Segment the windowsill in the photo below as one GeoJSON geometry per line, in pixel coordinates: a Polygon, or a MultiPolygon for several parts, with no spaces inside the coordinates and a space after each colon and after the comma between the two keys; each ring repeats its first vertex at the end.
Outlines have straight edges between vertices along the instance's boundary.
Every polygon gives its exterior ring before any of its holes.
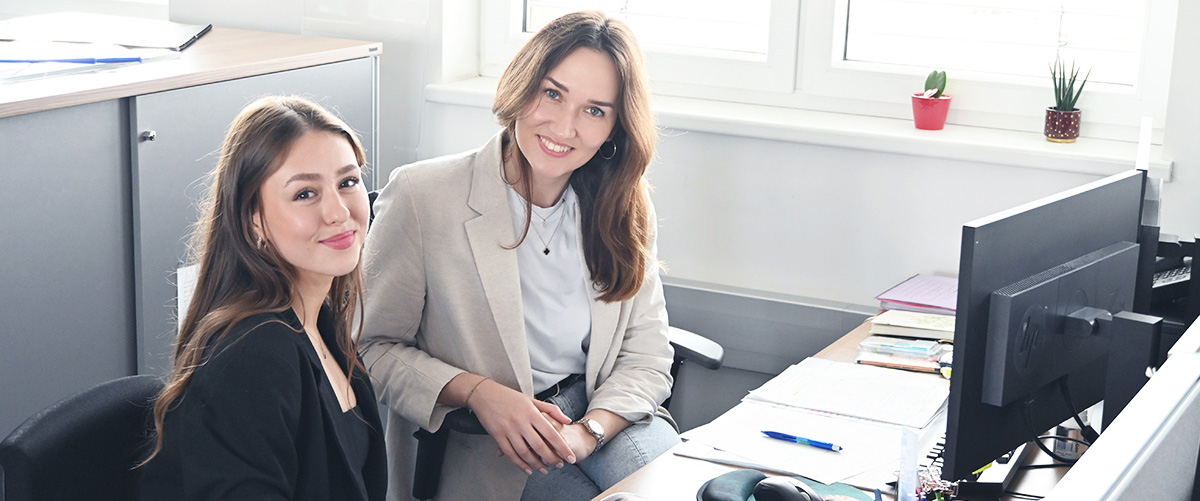
{"type": "MultiPolygon", "coordinates": [[[[666,96],[654,96],[653,103],[659,125],[665,128],[874,151],[975,162],[1025,166],[1029,168],[1099,175],[1108,175],[1136,165],[1137,143],[1086,138],[1068,144],[1053,143],[1035,133],[948,124],[942,131],[926,131],[915,129],[910,120],[906,120],[666,96]]],[[[491,107],[497,82],[495,78],[480,77],[446,84],[432,84],[425,88],[425,99],[429,102],[466,106],[491,107]]],[[[1174,162],[1162,159],[1161,145],[1152,145],[1148,169],[1150,176],[1170,181],[1174,162]]]]}

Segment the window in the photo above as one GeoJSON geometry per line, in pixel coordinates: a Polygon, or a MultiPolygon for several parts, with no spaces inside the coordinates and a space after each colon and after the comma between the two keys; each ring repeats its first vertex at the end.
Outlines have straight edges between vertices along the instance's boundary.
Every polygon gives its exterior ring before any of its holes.
{"type": "Polygon", "coordinates": [[[910,94],[918,92],[931,68],[947,70],[949,77],[946,93],[954,97],[949,123],[1040,132],[1045,108],[1054,104],[1048,67],[1056,55],[1093,71],[1079,104],[1084,111],[1083,136],[1134,141],[1143,117],[1152,117],[1158,143],[1165,115],[1178,0],[758,0],[742,2],[667,0],[588,1],[582,0],[503,0],[484,2],[481,75],[498,77],[515,51],[542,24],[565,12],[587,8],[600,9],[622,18],[635,29],[647,56],[653,91],[658,94],[911,120],[910,94]]]}
{"type": "MultiPolygon", "coordinates": [[[[1136,141],[1142,117],[1151,116],[1159,143],[1166,111],[1177,0],[1126,0],[1137,7],[1124,12],[1123,6],[1097,0],[1084,2],[1032,0],[963,0],[957,1],[929,0],[921,3],[933,11],[945,4],[972,5],[993,11],[982,25],[1009,24],[1011,16],[1033,16],[1034,10],[1012,10],[1020,14],[994,14],[1008,10],[1009,6],[1054,4],[1056,14],[1039,13],[1052,24],[1062,23],[1064,40],[1058,40],[1058,30],[1051,25],[1053,41],[1042,41],[1043,46],[1066,42],[1062,48],[1063,60],[1093,58],[1093,54],[1116,54],[1115,44],[1124,43],[1124,52],[1136,55],[1135,65],[1124,64],[1124,70],[1096,70],[1079,101],[1085,124],[1081,132],[1088,137],[1136,141]],[[1111,18],[1116,13],[1141,14],[1141,24],[1126,23],[1126,31],[1140,31],[1140,36],[1117,36],[1098,42],[1081,35],[1096,32],[1099,25],[1111,26],[1111,18]]],[[[805,39],[804,67],[800,89],[812,96],[875,102],[878,109],[863,112],[900,118],[910,116],[904,98],[923,83],[925,74],[934,68],[946,68],[948,64],[914,66],[847,59],[848,34],[854,30],[852,4],[869,0],[808,1],[812,32],[805,39]],[[834,26],[833,32],[821,31],[823,25],[834,26]]],[[[1054,104],[1048,66],[1054,59],[1054,47],[1042,48],[1043,52],[1028,56],[1034,62],[1025,62],[1025,56],[1009,56],[1015,63],[1009,73],[992,70],[950,70],[946,91],[956,99],[950,107],[950,123],[1040,132],[1045,108],[1054,104]]],[[[976,59],[992,65],[1001,57],[978,55],[976,59]]],[[[990,29],[977,28],[970,32],[1003,31],[993,25],[990,29]]],[[[1021,47],[1032,43],[1008,42],[1009,46],[1021,47]]],[[[991,54],[1019,52],[1012,47],[991,54]]],[[[926,30],[944,35],[953,30],[926,30]]]]}
{"type": "Polygon", "coordinates": [[[626,22],[635,32],[646,56],[651,79],[657,92],[677,93],[674,88],[692,86],[719,88],[738,88],[786,93],[793,91],[796,66],[799,0],[743,0],[733,9],[726,0],[628,0],[624,1],[544,0],[484,1],[483,14],[484,21],[481,75],[498,77],[520,45],[547,22],[565,13],[586,9],[601,10],[626,22]]]}
{"type": "Polygon", "coordinates": [[[590,2],[555,0],[526,0],[523,33],[533,34],[550,21],[564,14],[586,8],[601,10],[626,22],[636,32],[640,44],[658,49],[682,52],[697,50],[736,53],[764,61],[768,50],[770,7],[770,0],[742,0],[735,9],[729,9],[727,0],[645,0],[590,2]]]}
{"type": "Polygon", "coordinates": [[[1068,66],[1073,62],[1091,73],[1090,82],[1134,86],[1137,81],[1147,2],[1143,0],[1010,0],[1003,2],[987,0],[850,0],[848,7],[843,60],[942,69],[951,72],[961,71],[1042,78],[1048,75],[1048,64],[1060,56],[1068,66]]]}

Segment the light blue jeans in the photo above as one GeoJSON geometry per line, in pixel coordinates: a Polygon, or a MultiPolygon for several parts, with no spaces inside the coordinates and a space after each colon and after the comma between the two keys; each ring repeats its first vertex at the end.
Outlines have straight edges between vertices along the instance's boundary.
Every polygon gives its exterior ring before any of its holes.
{"type": "MultiPolygon", "coordinates": [[[[557,501],[590,500],[680,442],[679,434],[669,422],[660,417],[655,417],[649,424],[634,423],[614,437],[609,438],[601,448],[586,459],[574,465],[564,463],[563,469],[549,468],[549,473],[544,475],[536,471],[528,479],[522,497],[523,501],[553,500],[557,501]]],[[[587,410],[587,401],[583,378],[564,389],[562,393],[546,400],[557,405],[572,421],[581,418],[587,410]]]]}

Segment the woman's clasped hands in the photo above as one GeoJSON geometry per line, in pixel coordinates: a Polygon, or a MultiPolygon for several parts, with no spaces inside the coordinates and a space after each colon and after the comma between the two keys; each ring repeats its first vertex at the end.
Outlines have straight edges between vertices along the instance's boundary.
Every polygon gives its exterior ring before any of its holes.
{"type": "MultiPolygon", "coordinates": [[[[477,381],[464,381],[469,389],[461,402],[473,411],[489,434],[497,443],[500,453],[529,475],[535,470],[545,474],[551,466],[561,469],[564,461],[573,464],[583,459],[592,451],[586,440],[591,440],[590,434],[586,439],[562,430],[572,421],[554,404],[538,400],[486,378],[481,378],[477,381]]],[[[463,378],[465,374],[456,377],[452,384],[463,378]]]]}

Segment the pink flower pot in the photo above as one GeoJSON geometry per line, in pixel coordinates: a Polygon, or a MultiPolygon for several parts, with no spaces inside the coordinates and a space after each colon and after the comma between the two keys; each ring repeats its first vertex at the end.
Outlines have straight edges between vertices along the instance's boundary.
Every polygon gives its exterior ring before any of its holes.
{"type": "Polygon", "coordinates": [[[919,93],[912,95],[912,103],[914,122],[917,129],[928,130],[942,130],[945,124],[951,100],[950,95],[943,95],[938,98],[928,98],[919,93]]]}

